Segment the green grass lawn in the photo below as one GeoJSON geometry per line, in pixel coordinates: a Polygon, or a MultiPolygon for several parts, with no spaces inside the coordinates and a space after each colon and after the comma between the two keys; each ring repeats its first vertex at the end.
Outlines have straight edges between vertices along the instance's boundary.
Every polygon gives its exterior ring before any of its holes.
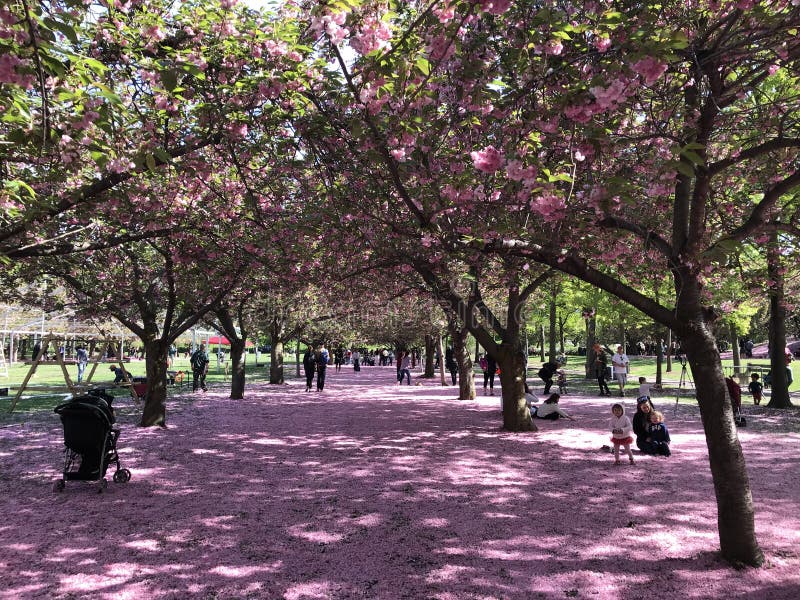
{"type": "MultiPolygon", "coordinates": [[[[66,385],[60,365],[44,364],[38,366],[26,389],[14,409],[15,421],[26,414],[42,411],[49,411],[69,397],[70,392],[66,385]],[[44,390],[36,388],[61,388],[44,390]]],[[[0,396],[0,423],[6,422],[16,392],[30,370],[30,365],[22,364],[15,364],[8,367],[8,378],[0,374],[0,388],[9,388],[8,396],[0,396]]],[[[112,387],[114,377],[109,368],[113,363],[99,363],[91,380],[91,384],[98,387],[106,387],[106,391],[117,397],[131,395],[127,387],[112,387]]],[[[262,380],[269,377],[268,366],[265,355],[261,355],[258,366],[255,365],[254,355],[248,356],[247,377],[249,381],[262,380]]],[[[183,385],[169,386],[168,394],[185,392],[192,380],[189,359],[181,357],[176,360],[172,370],[185,372],[183,385]]],[[[206,383],[212,385],[224,385],[230,383],[230,374],[226,375],[224,368],[217,368],[216,357],[212,357],[206,383]]],[[[124,364],[127,371],[134,377],[145,377],[145,360],[135,360],[124,364]]],[[[286,377],[293,377],[295,370],[295,363],[286,363],[285,371],[286,377]]],[[[74,384],[77,376],[77,366],[67,365],[68,372],[74,384]]],[[[90,374],[92,367],[91,362],[85,371],[85,379],[90,374]]]]}

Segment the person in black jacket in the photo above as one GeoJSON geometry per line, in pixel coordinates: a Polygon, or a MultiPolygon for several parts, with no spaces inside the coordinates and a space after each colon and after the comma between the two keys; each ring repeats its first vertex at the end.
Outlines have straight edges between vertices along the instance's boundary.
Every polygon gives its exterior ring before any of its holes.
{"type": "Polygon", "coordinates": [[[553,377],[560,367],[560,364],[556,362],[546,362],[539,371],[538,376],[545,382],[544,394],[549,394],[551,386],[553,385],[553,377]]]}
{"type": "Polygon", "coordinates": [[[316,362],[315,355],[312,349],[308,347],[302,361],[306,379],[306,393],[311,391],[316,369],[316,362]]]}

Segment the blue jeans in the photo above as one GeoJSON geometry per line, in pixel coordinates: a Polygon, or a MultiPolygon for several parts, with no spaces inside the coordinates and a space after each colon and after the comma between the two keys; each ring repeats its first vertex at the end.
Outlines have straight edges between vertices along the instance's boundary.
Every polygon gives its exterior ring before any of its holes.
{"type": "Polygon", "coordinates": [[[408,369],[400,369],[399,374],[399,382],[402,386],[402,384],[404,377],[407,378],[408,385],[411,385],[410,370],[408,369]]]}
{"type": "Polygon", "coordinates": [[[78,362],[77,365],[77,382],[80,383],[82,382],[83,376],[88,363],[84,362],[78,362]]]}

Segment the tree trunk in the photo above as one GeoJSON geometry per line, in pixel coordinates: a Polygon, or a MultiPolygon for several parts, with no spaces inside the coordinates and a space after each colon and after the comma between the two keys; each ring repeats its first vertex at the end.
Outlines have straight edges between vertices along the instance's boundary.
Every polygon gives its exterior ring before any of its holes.
{"type": "Polygon", "coordinates": [[[734,564],[761,565],[764,559],[763,554],[757,543],[754,526],[754,509],[745,462],[733,419],[732,405],[729,397],[714,336],[700,316],[684,321],[687,326],[682,334],[683,346],[693,374],[709,455],[710,465],[718,508],[718,523],[721,551],[724,558],[734,564]]]}
{"type": "Polygon", "coordinates": [[[593,316],[585,319],[586,325],[586,350],[585,373],[585,379],[595,379],[595,367],[594,363],[596,356],[596,354],[593,348],[596,340],[596,318],[593,316]]]}
{"type": "Polygon", "coordinates": [[[169,343],[161,339],[145,341],[146,357],[146,369],[147,389],[140,425],[145,427],[158,426],[166,427],[166,401],[167,363],[169,343]]]}
{"type": "Polygon", "coordinates": [[[739,383],[743,383],[739,377],[743,370],[741,366],[741,353],[739,343],[739,339],[734,322],[732,321],[728,322],[729,328],[729,338],[732,348],[733,371],[735,379],[740,379],[739,383]]]}
{"type": "Polygon", "coordinates": [[[540,358],[543,363],[545,362],[545,339],[544,326],[545,325],[541,324],[539,333],[540,343],[540,358]]]}
{"type": "Polygon", "coordinates": [[[517,432],[524,431],[536,431],[537,429],[531,418],[525,399],[524,378],[526,371],[526,358],[522,349],[518,344],[504,344],[498,346],[497,364],[500,370],[500,380],[502,388],[503,422],[504,429],[517,432]]]}
{"type": "Polygon", "coordinates": [[[666,351],[666,373],[672,372],[672,331],[670,328],[667,332],[666,351]]]}
{"type": "Polygon", "coordinates": [[[459,377],[459,400],[474,400],[476,396],[473,364],[467,346],[468,342],[469,332],[467,328],[453,328],[452,333],[454,357],[457,362],[459,377]]]}
{"type": "Polygon", "coordinates": [[[437,349],[439,357],[439,366],[440,380],[441,386],[446,386],[445,367],[445,357],[443,345],[443,337],[441,334],[437,336],[437,349]]]}
{"type": "Polygon", "coordinates": [[[243,399],[245,386],[245,360],[246,356],[245,345],[245,340],[237,341],[231,339],[230,357],[231,365],[231,386],[230,399],[243,399]]]}
{"type": "Polygon", "coordinates": [[[282,384],[285,382],[284,375],[284,359],[283,340],[273,336],[272,341],[270,371],[270,384],[282,384]]]}
{"type": "MultiPolygon", "coordinates": [[[[433,337],[429,335],[425,335],[425,361],[423,377],[426,378],[433,378],[435,375],[435,343],[433,337]]],[[[398,356],[397,350],[394,355],[398,356]]]]}
{"type": "Polygon", "coordinates": [[[767,265],[768,279],[772,282],[769,287],[769,300],[770,304],[769,323],[769,336],[771,383],[771,396],[767,407],[772,408],[787,408],[792,407],[788,391],[788,385],[787,368],[785,356],[786,338],[786,330],[785,326],[786,314],[784,284],[784,277],[776,238],[774,237],[767,251],[767,265]]]}
{"type": "Polygon", "coordinates": [[[549,321],[548,360],[553,362],[556,360],[557,352],[557,309],[555,297],[551,296],[549,304],[549,321]]]}
{"type": "Polygon", "coordinates": [[[664,351],[664,343],[663,339],[658,339],[656,346],[656,360],[657,358],[656,367],[656,375],[655,386],[660,389],[663,385],[663,373],[664,351]]]}

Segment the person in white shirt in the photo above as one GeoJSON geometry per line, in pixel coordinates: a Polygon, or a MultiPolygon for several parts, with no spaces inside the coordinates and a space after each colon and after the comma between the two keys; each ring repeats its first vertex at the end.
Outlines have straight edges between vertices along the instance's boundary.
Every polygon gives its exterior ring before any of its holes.
{"type": "Polygon", "coordinates": [[[627,381],[627,374],[629,362],[629,359],[625,353],[623,347],[619,345],[616,352],[612,357],[612,361],[614,377],[618,381],[620,388],[620,396],[624,397],[625,393],[624,392],[627,381]]]}
{"type": "Polygon", "coordinates": [[[560,408],[558,404],[560,397],[558,393],[552,393],[536,410],[535,417],[544,419],[555,420],[561,417],[573,420],[573,417],[568,414],[560,408]]]}

